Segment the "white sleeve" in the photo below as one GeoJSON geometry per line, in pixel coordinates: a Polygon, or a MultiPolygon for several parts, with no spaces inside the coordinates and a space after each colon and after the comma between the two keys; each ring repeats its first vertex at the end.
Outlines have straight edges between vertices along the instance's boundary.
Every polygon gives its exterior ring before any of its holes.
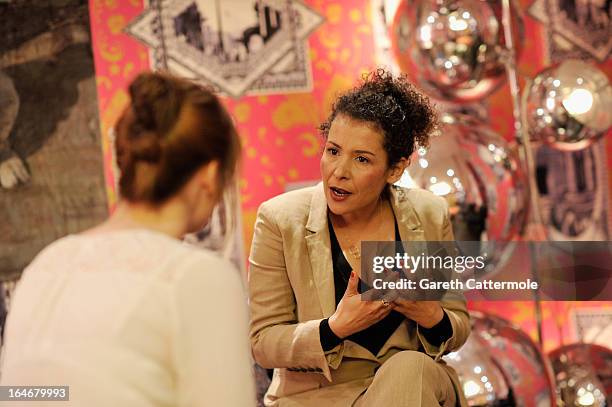
{"type": "Polygon", "coordinates": [[[248,318],[246,297],[239,273],[231,264],[219,258],[208,256],[195,256],[197,261],[189,261],[187,268],[176,283],[173,301],[175,306],[175,331],[173,347],[177,375],[178,405],[182,407],[211,406],[252,406],[256,404],[252,360],[248,338],[248,318]]]}

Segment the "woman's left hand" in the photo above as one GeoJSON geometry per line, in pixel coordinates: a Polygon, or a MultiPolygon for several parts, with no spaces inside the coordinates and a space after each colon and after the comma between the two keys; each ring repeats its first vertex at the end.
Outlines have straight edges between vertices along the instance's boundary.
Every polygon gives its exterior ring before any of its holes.
{"type": "Polygon", "coordinates": [[[405,317],[414,321],[424,328],[430,328],[434,326],[442,320],[444,316],[444,312],[439,301],[414,301],[397,299],[393,301],[396,306],[394,310],[402,313],[405,317]]]}

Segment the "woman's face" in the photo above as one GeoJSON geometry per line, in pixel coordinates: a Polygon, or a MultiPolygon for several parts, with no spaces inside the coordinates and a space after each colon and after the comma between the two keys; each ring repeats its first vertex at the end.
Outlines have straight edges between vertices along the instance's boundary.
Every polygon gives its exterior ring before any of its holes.
{"type": "Polygon", "coordinates": [[[384,135],[373,126],[363,121],[357,120],[345,115],[338,115],[331,124],[320,164],[320,168],[328,206],[331,212],[339,216],[357,214],[362,210],[366,210],[376,204],[386,184],[397,180],[395,167],[388,168],[387,154],[383,147],[384,135]]]}

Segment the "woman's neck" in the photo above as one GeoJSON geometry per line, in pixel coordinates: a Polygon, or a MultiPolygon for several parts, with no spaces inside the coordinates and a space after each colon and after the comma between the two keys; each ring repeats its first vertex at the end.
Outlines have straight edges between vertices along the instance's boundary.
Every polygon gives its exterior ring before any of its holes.
{"type": "Polygon", "coordinates": [[[381,222],[386,212],[387,200],[381,197],[381,198],[371,205],[357,213],[353,213],[342,215],[336,215],[330,212],[330,216],[334,224],[334,226],[347,229],[367,229],[372,224],[381,222]]]}
{"type": "Polygon", "coordinates": [[[178,239],[182,238],[188,230],[188,224],[178,221],[186,218],[183,207],[175,203],[167,203],[159,207],[154,207],[150,205],[139,203],[131,203],[123,201],[118,204],[116,209],[108,220],[97,226],[84,232],[84,234],[94,234],[120,230],[135,229],[146,229],[162,233],[178,239]]]}

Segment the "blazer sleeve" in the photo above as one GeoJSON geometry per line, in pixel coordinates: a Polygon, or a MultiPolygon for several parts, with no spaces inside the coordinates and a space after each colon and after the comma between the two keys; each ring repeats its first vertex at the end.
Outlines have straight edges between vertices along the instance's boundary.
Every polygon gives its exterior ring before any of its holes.
{"type": "Polygon", "coordinates": [[[328,352],[324,352],[320,341],[319,326],[322,319],[299,322],[296,313],[296,302],[285,264],[285,255],[291,255],[284,252],[282,235],[274,216],[275,211],[264,202],[258,210],[249,260],[250,265],[248,279],[251,317],[250,328],[250,339],[254,358],[261,367],[268,368],[285,368],[296,371],[321,373],[329,380],[331,380],[330,368],[336,368],[341,358],[343,344],[328,352]]]}
{"type": "MultiPolygon", "coordinates": [[[[464,296],[461,292],[457,291],[444,298],[453,298],[451,299],[443,299],[440,304],[448,316],[452,327],[453,335],[438,346],[429,343],[417,325],[417,335],[427,354],[431,356],[437,361],[447,353],[458,350],[467,340],[471,331],[470,320],[464,296]]],[[[442,241],[450,241],[455,240],[446,202],[444,202],[444,215],[440,239],[442,241]]]]}

